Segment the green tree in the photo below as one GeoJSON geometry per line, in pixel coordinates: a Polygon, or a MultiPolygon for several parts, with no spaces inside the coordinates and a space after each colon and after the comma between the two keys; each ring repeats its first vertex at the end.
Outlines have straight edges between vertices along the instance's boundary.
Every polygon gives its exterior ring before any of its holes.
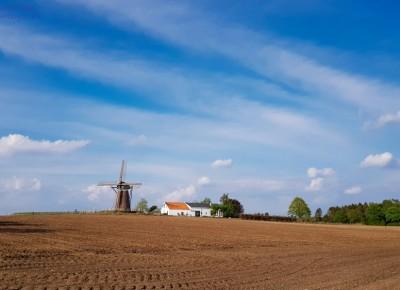
{"type": "Polygon", "coordinates": [[[224,205],[226,205],[228,202],[230,198],[229,199],[229,195],[228,193],[224,193],[220,198],[220,203],[224,205]]]}
{"type": "Polygon", "coordinates": [[[360,223],[362,220],[362,212],[357,208],[348,208],[346,212],[347,220],[348,222],[352,224],[356,223],[360,223]]]}
{"type": "Polygon", "coordinates": [[[207,204],[211,204],[211,199],[207,197],[203,199],[202,203],[207,204]]]}
{"type": "Polygon", "coordinates": [[[336,223],[347,223],[348,221],[345,210],[343,208],[339,208],[335,213],[333,217],[333,222],[336,223]]]}
{"type": "Polygon", "coordinates": [[[230,217],[234,217],[236,218],[240,216],[244,211],[242,204],[237,200],[235,199],[229,199],[228,203],[227,205],[230,212],[230,217]]]}
{"type": "Polygon", "coordinates": [[[140,199],[136,206],[136,211],[141,212],[146,212],[148,209],[148,203],[146,199],[142,198],[143,199],[140,199]]]}
{"type": "Polygon", "coordinates": [[[384,225],[386,224],[385,215],[382,204],[372,203],[368,205],[368,206],[366,214],[366,223],[370,225],[384,225]]]}
{"type": "Polygon", "coordinates": [[[159,208],[155,205],[152,205],[148,210],[148,212],[153,212],[157,210],[159,208]]]}
{"type": "Polygon", "coordinates": [[[385,210],[385,220],[386,220],[388,224],[400,224],[400,204],[398,203],[399,204],[394,204],[386,209],[385,210]]]}
{"type": "Polygon", "coordinates": [[[318,222],[322,221],[322,210],[323,209],[319,208],[315,211],[314,218],[314,219],[317,223],[318,222]]]}
{"type": "Polygon", "coordinates": [[[299,197],[295,197],[291,203],[288,210],[288,214],[291,216],[298,217],[296,218],[302,219],[306,219],[310,218],[311,214],[311,212],[307,204],[303,199],[299,197]]]}
{"type": "Polygon", "coordinates": [[[211,208],[211,212],[214,216],[216,214],[219,209],[223,212],[223,216],[226,217],[232,217],[236,218],[240,216],[244,211],[242,204],[237,200],[235,199],[231,199],[227,193],[225,193],[220,197],[221,204],[212,204],[211,208]]]}

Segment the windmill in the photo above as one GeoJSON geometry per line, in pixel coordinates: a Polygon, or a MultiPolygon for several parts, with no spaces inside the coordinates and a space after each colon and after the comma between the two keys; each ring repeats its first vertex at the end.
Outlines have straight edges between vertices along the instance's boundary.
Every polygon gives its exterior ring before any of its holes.
{"type": "Polygon", "coordinates": [[[132,190],[141,186],[141,183],[133,183],[124,181],[126,172],[126,163],[123,159],[121,166],[120,174],[118,182],[110,182],[100,183],[96,186],[108,186],[112,188],[116,194],[115,204],[114,207],[116,211],[123,211],[127,212],[131,211],[132,190]]]}

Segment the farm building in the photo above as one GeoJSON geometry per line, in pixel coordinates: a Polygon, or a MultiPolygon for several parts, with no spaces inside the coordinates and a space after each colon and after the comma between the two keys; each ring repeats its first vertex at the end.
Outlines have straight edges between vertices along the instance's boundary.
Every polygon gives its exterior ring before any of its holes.
{"type": "Polygon", "coordinates": [[[190,213],[190,209],[185,202],[165,202],[161,209],[161,213],[173,216],[188,216],[190,213]]]}
{"type": "Polygon", "coordinates": [[[190,203],[189,202],[185,203],[189,206],[191,212],[191,216],[197,216],[195,217],[206,216],[211,216],[211,211],[210,204],[200,203],[190,203]]]}
{"type": "Polygon", "coordinates": [[[197,217],[206,216],[210,217],[211,215],[211,209],[209,204],[200,203],[180,202],[165,202],[161,209],[161,213],[173,216],[193,216],[197,217]]]}

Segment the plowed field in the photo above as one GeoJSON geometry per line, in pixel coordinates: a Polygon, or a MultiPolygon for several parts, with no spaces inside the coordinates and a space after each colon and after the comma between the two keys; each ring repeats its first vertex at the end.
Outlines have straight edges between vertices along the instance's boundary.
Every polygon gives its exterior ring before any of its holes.
{"type": "Polygon", "coordinates": [[[388,227],[345,226],[277,223],[254,221],[198,218],[122,215],[37,215],[25,216],[0,217],[0,289],[400,289],[400,228],[388,227]]]}

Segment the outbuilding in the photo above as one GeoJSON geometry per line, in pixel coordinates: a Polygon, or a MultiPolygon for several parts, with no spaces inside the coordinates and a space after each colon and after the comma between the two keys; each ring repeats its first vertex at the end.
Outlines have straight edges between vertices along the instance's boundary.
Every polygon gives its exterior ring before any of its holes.
{"type": "Polygon", "coordinates": [[[191,214],[190,214],[191,216],[200,217],[205,216],[210,217],[211,215],[211,209],[210,204],[202,203],[190,202],[186,202],[186,203],[190,209],[191,214]]]}

